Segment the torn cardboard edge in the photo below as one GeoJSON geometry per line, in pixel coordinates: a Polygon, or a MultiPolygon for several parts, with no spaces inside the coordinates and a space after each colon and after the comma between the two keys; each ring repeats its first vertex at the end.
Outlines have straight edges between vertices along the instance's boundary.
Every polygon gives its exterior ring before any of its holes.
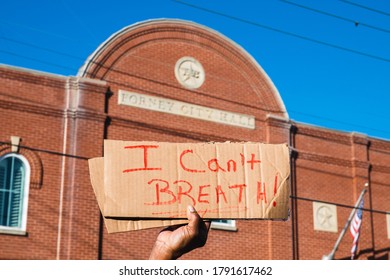
{"type": "Polygon", "coordinates": [[[137,220],[148,219],[186,219],[186,208],[189,204],[194,205],[198,212],[205,219],[288,219],[289,183],[290,168],[289,159],[289,147],[285,144],[241,143],[177,143],[104,140],[104,163],[102,212],[106,218],[121,218],[137,220]]]}

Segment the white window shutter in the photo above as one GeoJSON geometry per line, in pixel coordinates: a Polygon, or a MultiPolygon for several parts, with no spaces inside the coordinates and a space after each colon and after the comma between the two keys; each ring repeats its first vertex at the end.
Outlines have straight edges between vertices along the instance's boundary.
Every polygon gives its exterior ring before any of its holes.
{"type": "Polygon", "coordinates": [[[14,162],[13,167],[13,174],[12,187],[11,185],[12,192],[10,201],[9,226],[14,227],[20,227],[23,209],[23,195],[24,189],[23,191],[24,181],[24,167],[22,162],[18,159],[13,158],[14,162]]]}
{"type": "Polygon", "coordinates": [[[1,161],[0,162],[0,225],[4,225],[4,224],[6,220],[6,212],[4,208],[6,207],[5,203],[6,195],[6,179],[7,169],[6,162],[7,161],[3,160],[1,161]]]}

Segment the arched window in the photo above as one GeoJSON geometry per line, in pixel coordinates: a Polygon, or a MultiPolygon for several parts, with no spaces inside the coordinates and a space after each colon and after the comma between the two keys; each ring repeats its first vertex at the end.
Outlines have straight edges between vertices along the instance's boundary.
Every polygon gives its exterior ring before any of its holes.
{"type": "Polygon", "coordinates": [[[27,160],[22,155],[11,153],[0,157],[0,232],[18,233],[23,234],[26,230],[28,197],[30,174],[30,166],[27,160]]]}

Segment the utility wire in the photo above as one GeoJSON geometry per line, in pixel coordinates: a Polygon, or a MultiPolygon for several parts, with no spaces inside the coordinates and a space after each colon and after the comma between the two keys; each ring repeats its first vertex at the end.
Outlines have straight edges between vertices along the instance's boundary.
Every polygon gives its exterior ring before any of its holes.
{"type": "MultiPolygon", "coordinates": [[[[90,158],[81,156],[52,151],[50,150],[40,149],[22,145],[14,145],[8,142],[6,142],[0,141],[0,144],[4,144],[12,146],[17,146],[20,148],[22,148],[34,151],[46,153],[59,156],[63,156],[82,160],[90,160],[88,159],[90,158]]],[[[360,208],[361,207],[357,207],[344,204],[337,203],[326,201],[309,198],[294,196],[290,195],[291,199],[308,201],[313,202],[317,202],[335,205],[340,207],[354,209],[360,208]]],[[[377,210],[373,209],[361,208],[364,211],[381,214],[385,215],[390,214],[390,211],[385,211],[377,210]]]]}
{"type": "MultiPolygon", "coordinates": [[[[387,62],[390,62],[390,59],[383,57],[352,49],[330,43],[312,38],[276,28],[251,21],[237,17],[229,15],[216,11],[191,4],[178,0],[171,0],[171,1],[210,13],[214,14],[234,20],[259,27],[283,34],[319,44],[349,52],[368,57],[387,62]]],[[[63,55],[75,59],[83,60],[83,59],[72,55],[57,51],[56,51],[41,47],[37,48],[44,50],[61,55],[63,55]]],[[[31,44],[8,38],[1,36],[0,39],[1,39],[16,43],[30,46],[36,48],[37,46],[31,44]]],[[[304,6],[296,4],[292,2],[284,0],[279,0],[289,4],[300,6],[303,8],[304,6]]],[[[348,19],[332,15],[339,18],[350,21],[355,23],[355,21],[348,19]]],[[[380,30],[384,32],[390,33],[390,30],[384,29],[380,30]]],[[[321,11],[305,7],[314,11],[325,13],[321,11]]],[[[365,24],[358,23],[367,26],[365,24]]],[[[375,28],[379,30],[381,28],[375,28]]],[[[331,15],[331,14],[326,13],[326,14],[331,15]]]]}
{"type": "Polygon", "coordinates": [[[335,123],[346,125],[348,125],[364,129],[368,129],[374,131],[385,133],[389,133],[390,131],[380,130],[382,129],[377,129],[370,127],[360,125],[342,121],[338,120],[334,120],[329,118],[321,117],[310,114],[304,113],[298,111],[292,110],[288,110],[288,112],[296,113],[297,114],[304,115],[310,117],[316,118],[335,123]]]}
{"type": "MultiPolygon", "coordinates": [[[[86,21],[82,20],[83,17],[80,18],[72,9],[70,5],[68,5],[67,1],[61,1],[61,3],[73,18],[77,21],[78,21],[79,25],[80,26],[84,28],[84,30],[86,30],[94,40],[96,40],[96,36],[95,35],[89,27],[85,22],[86,21]]],[[[77,5],[76,8],[77,10],[77,5]]],[[[73,4],[72,6],[74,6],[73,4]]]]}
{"type": "Polygon", "coordinates": [[[306,201],[324,203],[329,204],[344,208],[356,209],[360,209],[363,211],[374,213],[383,214],[385,215],[390,214],[390,211],[384,211],[372,209],[362,208],[358,206],[358,207],[348,205],[344,204],[337,203],[326,201],[319,200],[315,199],[308,198],[295,196],[290,195],[290,197],[291,199],[302,200],[306,201]]]}
{"type": "MultiPolygon", "coordinates": [[[[0,36],[0,39],[14,43],[27,46],[33,48],[60,55],[72,58],[80,61],[85,62],[85,58],[83,58],[66,53],[43,47],[33,44],[13,39],[4,36],[0,36]]],[[[171,67],[171,65],[166,63],[158,62],[153,59],[148,58],[130,54],[132,57],[157,64],[164,65],[170,67],[171,67]]],[[[211,72],[208,76],[213,77],[222,80],[226,83],[239,84],[245,84],[242,82],[235,81],[231,79],[226,79],[222,76],[214,75],[211,72]]],[[[0,50],[0,52],[2,52],[10,54],[14,56],[18,56],[17,54],[10,52],[0,50]]],[[[99,63],[91,60],[90,62],[93,64],[99,65],[99,63]]],[[[111,69],[108,67],[100,65],[101,67],[107,69],[111,69]]],[[[120,74],[122,74],[131,76],[131,75],[123,73],[120,74]]],[[[25,56],[21,56],[19,57],[26,58],[25,56]]],[[[45,62],[41,60],[42,63],[47,63],[45,62]]],[[[33,59],[37,61],[39,60],[33,59]]]]}
{"type": "MultiPolygon", "coordinates": [[[[47,48],[46,48],[29,43],[24,42],[2,36],[0,36],[0,39],[27,46],[33,48],[39,49],[45,51],[72,58],[77,60],[84,61],[84,59],[79,57],[47,48]]],[[[350,125],[355,127],[359,127],[365,129],[369,129],[373,131],[383,132],[388,134],[390,131],[386,131],[369,127],[363,126],[356,124],[341,121],[314,115],[301,112],[293,110],[288,110],[291,112],[312,117],[323,120],[346,125],[350,125]]],[[[21,55],[11,52],[0,50],[0,52],[10,55],[42,63],[51,66],[57,67],[74,71],[74,69],[70,67],[60,65],[29,57],[21,55]]],[[[109,69],[112,71],[131,77],[140,78],[140,77],[114,69],[115,68],[100,65],[102,68],[109,69]]],[[[91,60],[90,63],[98,65],[101,63],[91,60]]],[[[112,82],[117,83],[114,81],[107,80],[107,82],[112,82]]],[[[137,57],[141,59],[146,59],[141,57],[137,57]]],[[[197,94],[202,94],[201,92],[197,94]]]]}
{"type": "Polygon", "coordinates": [[[94,46],[93,44],[89,43],[87,42],[89,41],[81,41],[77,39],[70,37],[61,35],[57,33],[48,32],[44,30],[32,27],[28,25],[25,25],[13,22],[6,20],[0,18],[0,24],[4,24],[18,26],[16,27],[27,29],[35,32],[40,33],[47,35],[48,35],[62,39],[64,39],[75,42],[81,44],[85,45],[94,46]]]}
{"type": "Polygon", "coordinates": [[[386,16],[390,16],[390,13],[389,13],[379,10],[371,8],[370,7],[355,3],[351,1],[343,0],[338,0],[340,1],[350,5],[356,6],[360,8],[364,9],[381,14],[386,16]]]}
{"type": "Polygon", "coordinates": [[[83,61],[84,59],[81,58],[77,56],[72,55],[67,53],[61,52],[51,49],[40,46],[38,46],[34,44],[28,43],[2,36],[0,36],[0,39],[8,41],[14,43],[27,46],[33,48],[42,50],[48,52],[60,55],[74,59],[83,61]]]}
{"type": "Polygon", "coordinates": [[[29,57],[22,55],[7,51],[1,50],[0,51],[2,53],[4,53],[13,56],[37,62],[42,63],[47,65],[56,67],[65,69],[74,71],[76,69],[73,69],[73,68],[61,65],[48,62],[42,60],[29,57]]]}
{"type": "Polygon", "coordinates": [[[48,150],[43,149],[35,148],[29,146],[19,145],[14,145],[9,142],[6,142],[0,141],[0,144],[5,144],[11,146],[18,146],[16,147],[27,149],[32,151],[41,152],[45,153],[59,156],[63,156],[73,158],[84,160],[88,160],[89,158],[81,156],[69,154],[48,150]]]}
{"type": "Polygon", "coordinates": [[[281,2],[298,7],[304,9],[317,13],[321,14],[341,20],[352,23],[357,27],[358,26],[362,26],[373,29],[379,31],[383,32],[390,33],[390,30],[375,26],[366,24],[359,21],[358,21],[343,17],[333,14],[320,10],[316,9],[306,6],[290,1],[286,0],[278,0],[281,2]]]}
{"type": "Polygon", "coordinates": [[[297,38],[307,41],[337,49],[345,51],[367,57],[375,59],[386,62],[390,62],[390,59],[379,56],[348,48],[312,38],[294,33],[258,23],[227,14],[195,5],[183,1],[177,0],[171,0],[177,3],[196,9],[203,11],[223,17],[233,20],[251,25],[279,33],[297,38]]]}
{"type": "MultiPolygon", "coordinates": [[[[13,39],[2,36],[0,36],[0,39],[34,48],[49,52],[67,57],[78,60],[84,61],[84,59],[67,53],[61,52],[47,48],[28,43],[13,39]]],[[[351,123],[343,122],[340,121],[313,115],[311,115],[297,111],[289,111],[299,114],[308,116],[333,122],[362,128],[380,132],[389,132],[387,131],[381,130],[363,126],[351,123]]],[[[37,59],[21,55],[11,52],[0,50],[0,52],[5,53],[9,55],[16,56],[21,58],[30,60],[46,64],[52,66],[72,70],[73,72],[73,68],[47,62],[37,59]]],[[[128,76],[137,77],[128,73],[120,73],[128,76]]],[[[279,0],[290,4],[292,2],[284,0],[279,0]]],[[[89,61],[95,64],[99,64],[94,61],[89,61]]],[[[186,6],[186,3],[178,1],[174,2],[184,3],[186,6]]],[[[101,66],[104,68],[109,69],[109,67],[101,66]]],[[[116,71],[115,69],[111,68],[112,71],[116,71]]],[[[141,59],[146,59],[142,57],[138,57],[141,59]]]]}

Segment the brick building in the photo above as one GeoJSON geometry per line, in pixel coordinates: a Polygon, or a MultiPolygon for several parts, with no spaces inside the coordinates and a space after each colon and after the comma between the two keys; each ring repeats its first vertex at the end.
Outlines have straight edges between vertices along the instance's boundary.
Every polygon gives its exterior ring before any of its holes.
{"type": "MultiPolygon", "coordinates": [[[[291,215],[289,221],[250,221],[240,220],[215,223],[205,247],[184,255],[183,259],[320,259],[332,249],[365,183],[369,183],[364,208],[373,211],[364,211],[358,258],[389,258],[390,244],[390,219],[388,214],[390,195],[390,142],[355,133],[347,133],[290,121],[282,99],[272,81],[252,57],[238,45],[217,32],[193,23],[175,20],[154,20],[127,27],[114,34],[90,56],[75,77],[67,77],[4,65],[0,65],[0,112],[3,122],[0,133],[0,259],[147,259],[159,229],[107,234],[89,181],[88,158],[103,156],[103,139],[164,141],[168,142],[251,141],[270,143],[288,143],[291,147],[291,215]],[[174,104],[180,104],[179,109],[174,109],[174,104]]],[[[350,258],[351,238],[345,236],[336,254],[336,259],[350,258]]]]}

